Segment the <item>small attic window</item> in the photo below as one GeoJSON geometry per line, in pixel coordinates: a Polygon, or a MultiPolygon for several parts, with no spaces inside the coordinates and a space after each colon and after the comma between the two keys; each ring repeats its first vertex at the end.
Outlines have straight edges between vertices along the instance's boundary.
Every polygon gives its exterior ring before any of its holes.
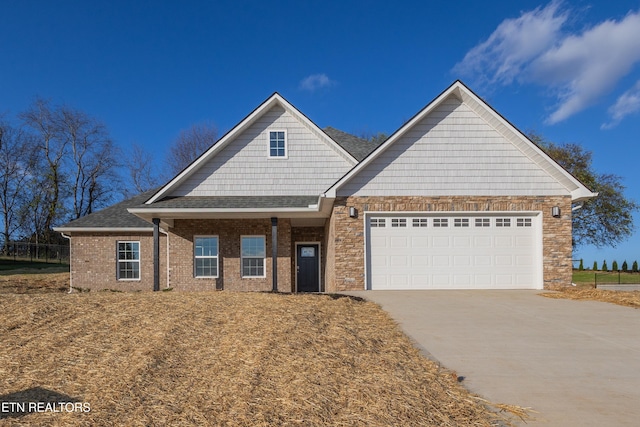
{"type": "Polygon", "coordinates": [[[268,140],[269,147],[268,158],[276,158],[287,159],[287,132],[284,130],[276,130],[274,131],[269,131],[269,142],[268,140]]]}

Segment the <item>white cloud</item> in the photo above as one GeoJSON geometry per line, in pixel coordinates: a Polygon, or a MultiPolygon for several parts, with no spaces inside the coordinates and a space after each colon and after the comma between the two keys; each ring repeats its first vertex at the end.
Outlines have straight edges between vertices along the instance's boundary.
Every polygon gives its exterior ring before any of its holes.
{"type": "Polygon", "coordinates": [[[640,111],[640,80],[638,80],[634,86],[628,90],[618,98],[615,104],[610,107],[608,111],[611,118],[611,120],[601,126],[601,129],[610,129],[616,126],[627,116],[636,113],[640,111]]]}
{"type": "Polygon", "coordinates": [[[620,79],[629,73],[640,60],[640,12],[630,13],[621,20],[606,20],[575,34],[569,34],[563,31],[571,10],[561,10],[561,2],[554,1],[542,9],[538,8],[530,12],[523,13],[520,18],[504,20],[487,40],[472,49],[454,69],[472,76],[480,74],[480,82],[507,85],[516,81],[521,84],[531,83],[550,88],[558,103],[546,121],[552,124],[560,122],[594,104],[603,96],[612,91],[620,79]]]}
{"type": "Polygon", "coordinates": [[[314,74],[307,77],[302,80],[299,85],[300,89],[311,92],[313,92],[319,89],[326,88],[334,85],[336,83],[325,74],[321,73],[319,74],[314,74]]]}

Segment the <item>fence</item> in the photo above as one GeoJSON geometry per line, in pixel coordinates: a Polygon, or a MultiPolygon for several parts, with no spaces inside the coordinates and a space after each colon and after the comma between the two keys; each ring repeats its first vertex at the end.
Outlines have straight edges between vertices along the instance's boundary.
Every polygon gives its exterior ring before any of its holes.
{"type": "Polygon", "coordinates": [[[619,270],[618,271],[598,273],[595,273],[595,285],[596,289],[599,285],[636,285],[640,284],[640,273],[633,273],[623,272],[619,270]]]}
{"type": "Polygon", "coordinates": [[[44,262],[48,262],[69,263],[69,245],[31,243],[27,242],[11,242],[2,246],[1,251],[2,257],[11,258],[15,260],[26,260],[44,262]]]}

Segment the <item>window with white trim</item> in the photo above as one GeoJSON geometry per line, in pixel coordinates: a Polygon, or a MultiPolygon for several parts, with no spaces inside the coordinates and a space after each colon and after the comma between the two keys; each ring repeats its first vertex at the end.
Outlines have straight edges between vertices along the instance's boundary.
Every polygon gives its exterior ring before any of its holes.
{"type": "Polygon", "coordinates": [[[265,277],[265,257],[266,251],[265,236],[243,236],[241,239],[241,259],[242,277],[265,277]]]}
{"type": "Polygon", "coordinates": [[[117,280],[140,280],[140,241],[117,241],[117,280]]]}
{"type": "Polygon", "coordinates": [[[287,158],[287,135],[286,131],[282,130],[275,131],[268,131],[269,137],[269,153],[268,158],[287,158]]]}
{"type": "Polygon", "coordinates": [[[516,223],[517,227],[531,227],[532,225],[532,219],[530,218],[517,218],[517,219],[516,223]]]}
{"type": "Polygon", "coordinates": [[[392,218],[391,221],[391,227],[403,227],[403,228],[407,226],[407,222],[405,218],[392,218]]]}
{"type": "Polygon", "coordinates": [[[448,219],[446,218],[434,218],[433,221],[433,227],[448,227],[448,219]]]}
{"type": "Polygon", "coordinates": [[[510,227],[511,225],[511,219],[509,218],[496,218],[496,227],[510,227]]]}
{"type": "Polygon", "coordinates": [[[218,278],[218,236],[196,236],[194,239],[194,276],[201,278],[218,278]]]}
{"type": "Polygon", "coordinates": [[[412,222],[412,226],[415,227],[427,227],[428,225],[428,218],[413,218],[412,222]]]}
{"type": "Polygon", "coordinates": [[[455,218],[454,221],[454,227],[469,227],[469,219],[467,218],[455,218]]]}
{"type": "Polygon", "coordinates": [[[370,226],[373,228],[379,227],[382,228],[386,226],[386,223],[385,218],[371,218],[370,221],[370,226]]]}
{"type": "Polygon", "coordinates": [[[490,218],[475,218],[475,227],[490,227],[490,218]]]}

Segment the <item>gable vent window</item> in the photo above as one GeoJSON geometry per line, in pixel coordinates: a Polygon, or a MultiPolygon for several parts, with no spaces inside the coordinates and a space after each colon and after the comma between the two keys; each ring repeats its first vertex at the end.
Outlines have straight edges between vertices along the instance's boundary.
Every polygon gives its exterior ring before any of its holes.
{"type": "Polygon", "coordinates": [[[448,227],[448,219],[446,218],[434,218],[433,221],[433,227],[448,227]]]}
{"type": "Polygon", "coordinates": [[[405,218],[393,218],[391,221],[391,226],[394,227],[405,227],[407,226],[407,222],[405,218]]]}
{"type": "Polygon", "coordinates": [[[283,131],[269,131],[269,158],[280,158],[284,159],[287,158],[287,135],[286,131],[282,130],[283,131]]]}
{"type": "Polygon", "coordinates": [[[532,225],[532,219],[530,218],[518,218],[516,223],[517,227],[531,227],[532,225]]]}
{"type": "Polygon", "coordinates": [[[413,218],[412,223],[413,227],[427,227],[428,225],[428,219],[426,218],[413,218]]]}
{"type": "Polygon", "coordinates": [[[385,227],[385,219],[383,218],[371,218],[370,221],[370,226],[373,227],[385,227]]]}
{"type": "Polygon", "coordinates": [[[469,219],[465,218],[458,218],[454,219],[454,227],[469,227],[469,219]]]}
{"type": "Polygon", "coordinates": [[[490,227],[490,218],[476,218],[475,221],[475,226],[478,227],[490,227]]]}
{"type": "Polygon", "coordinates": [[[509,218],[496,218],[496,227],[510,227],[511,225],[511,219],[509,218]]]}

